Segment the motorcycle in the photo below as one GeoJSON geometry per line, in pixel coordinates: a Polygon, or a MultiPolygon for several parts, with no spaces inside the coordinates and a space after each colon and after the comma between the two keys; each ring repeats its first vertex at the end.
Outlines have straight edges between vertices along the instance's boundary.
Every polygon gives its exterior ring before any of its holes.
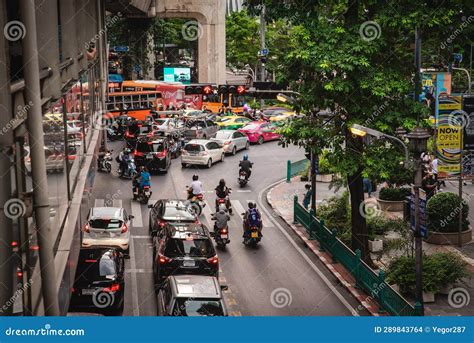
{"type": "Polygon", "coordinates": [[[112,160],[111,151],[108,152],[104,155],[99,157],[97,161],[98,163],[98,171],[104,171],[110,174],[112,166],[111,163],[112,160]]]}
{"type": "Polygon", "coordinates": [[[147,204],[152,194],[151,187],[149,186],[144,186],[143,188],[137,187],[138,188],[138,192],[135,194],[134,192],[134,200],[136,200],[140,202],[142,204],[147,204]]]}
{"type": "MultiPolygon", "coordinates": [[[[203,200],[203,194],[197,194],[199,195],[194,195],[189,201],[189,205],[193,211],[196,215],[196,216],[200,216],[202,213],[203,208],[205,207],[205,203],[203,200]]],[[[190,188],[188,188],[188,192],[190,192],[190,188]]]]}
{"type": "Polygon", "coordinates": [[[244,187],[248,182],[248,173],[244,171],[240,171],[238,179],[238,184],[239,182],[240,187],[244,187]]]}
{"type": "Polygon", "coordinates": [[[229,194],[231,193],[231,189],[229,187],[229,191],[227,196],[223,198],[217,197],[216,200],[216,212],[218,212],[221,204],[225,206],[230,215],[232,215],[232,209],[229,198],[229,194]]]}
{"type": "Polygon", "coordinates": [[[127,167],[123,173],[122,174],[119,168],[119,176],[122,178],[132,179],[137,173],[135,162],[133,158],[130,158],[127,162],[127,167]]]}
{"type": "MultiPolygon", "coordinates": [[[[221,249],[225,249],[226,245],[230,243],[229,235],[228,226],[218,229],[215,226],[214,229],[213,236],[216,243],[217,247],[221,249]]],[[[215,220],[214,217],[213,220],[215,220]]]]}
{"type": "Polygon", "coordinates": [[[115,129],[112,127],[108,127],[106,128],[107,134],[107,138],[111,141],[113,141],[118,140],[123,138],[123,133],[121,129],[115,129]]]}
{"type": "Polygon", "coordinates": [[[243,244],[246,246],[256,247],[259,242],[261,241],[262,237],[261,233],[258,226],[251,226],[246,232],[245,229],[245,219],[246,213],[241,213],[244,218],[244,239],[243,244]]]}

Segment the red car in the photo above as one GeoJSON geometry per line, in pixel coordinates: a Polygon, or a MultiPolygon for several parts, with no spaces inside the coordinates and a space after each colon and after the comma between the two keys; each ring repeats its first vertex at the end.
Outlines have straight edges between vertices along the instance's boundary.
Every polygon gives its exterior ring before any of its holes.
{"type": "Polygon", "coordinates": [[[276,127],[272,124],[265,121],[256,121],[250,123],[238,130],[240,132],[246,134],[252,144],[253,143],[262,144],[267,141],[276,140],[280,139],[280,134],[276,133],[276,127]]]}

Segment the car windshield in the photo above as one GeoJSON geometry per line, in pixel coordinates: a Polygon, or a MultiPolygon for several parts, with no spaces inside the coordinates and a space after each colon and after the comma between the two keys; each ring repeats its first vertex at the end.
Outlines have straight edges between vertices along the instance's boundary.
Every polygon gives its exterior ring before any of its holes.
{"type": "Polygon", "coordinates": [[[228,117],[223,117],[218,121],[223,122],[227,122],[232,120],[232,118],[228,117]]]}
{"type": "Polygon", "coordinates": [[[173,206],[167,206],[164,213],[163,218],[165,220],[180,220],[195,221],[195,217],[194,216],[189,210],[187,207],[173,206]]]}
{"type": "Polygon", "coordinates": [[[200,128],[204,127],[204,123],[200,121],[190,121],[186,122],[186,127],[191,128],[196,128],[200,127],[200,128]]]}
{"type": "Polygon", "coordinates": [[[184,149],[189,152],[197,152],[204,151],[204,147],[202,145],[198,144],[187,144],[184,149]]]}
{"type": "Polygon", "coordinates": [[[241,129],[246,130],[255,130],[259,129],[259,125],[257,124],[249,124],[245,126],[241,129]]]}
{"type": "Polygon", "coordinates": [[[226,131],[218,131],[216,134],[215,138],[220,139],[226,139],[231,138],[232,134],[232,132],[226,131]]]}
{"type": "Polygon", "coordinates": [[[177,298],[173,311],[173,316],[223,316],[224,314],[222,306],[220,301],[213,299],[206,299],[184,298],[177,298]]]}
{"type": "Polygon", "coordinates": [[[89,225],[93,228],[100,229],[117,229],[121,227],[123,222],[117,219],[93,219],[89,221],[89,225]]]}
{"type": "Polygon", "coordinates": [[[94,281],[100,279],[104,279],[108,276],[116,276],[116,268],[115,263],[111,257],[106,253],[98,260],[84,256],[86,258],[80,260],[77,266],[76,275],[76,281],[94,281]]]}
{"type": "Polygon", "coordinates": [[[176,257],[190,256],[191,257],[212,257],[214,254],[211,243],[208,239],[187,239],[173,238],[175,239],[170,239],[168,243],[164,252],[166,256],[171,258],[176,257]]]}
{"type": "Polygon", "coordinates": [[[160,142],[139,142],[137,145],[136,150],[139,152],[145,153],[156,152],[160,152],[164,150],[164,147],[162,143],[160,142]]]}

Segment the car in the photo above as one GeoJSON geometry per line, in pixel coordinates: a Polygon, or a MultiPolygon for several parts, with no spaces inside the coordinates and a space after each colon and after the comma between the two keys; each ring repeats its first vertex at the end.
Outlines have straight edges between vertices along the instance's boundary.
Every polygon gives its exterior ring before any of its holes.
{"type": "Polygon", "coordinates": [[[105,246],[121,248],[127,256],[129,251],[130,232],[131,220],[134,216],[128,215],[124,208],[114,207],[94,207],[89,210],[82,232],[82,247],[105,246]]]}
{"type": "Polygon", "coordinates": [[[124,305],[125,283],[124,278],[125,266],[125,262],[123,254],[119,249],[108,247],[95,247],[93,248],[84,248],[80,249],[70,302],[70,311],[80,308],[93,308],[99,311],[108,311],[120,314],[123,310],[124,305]]]}
{"type": "Polygon", "coordinates": [[[224,117],[219,117],[217,121],[217,125],[219,125],[221,129],[227,129],[231,130],[235,129],[235,130],[240,128],[251,122],[252,120],[246,117],[240,116],[222,116],[224,117]]]}
{"type": "Polygon", "coordinates": [[[156,125],[144,122],[139,122],[133,121],[128,125],[124,134],[124,138],[126,143],[128,147],[133,148],[135,145],[139,137],[149,137],[153,136],[158,129],[156,125]]]}
{"type": "Polygon", "coordinates": [[[198,139],[189,141],[182,150],[181,155],[181,163],[184,169],[187,165],[204,165],[208,167],[206,168],[211,168],[213,164],[218,161],[224,161],[225,152],[223,148],[216,142],[210,140],[198,139]]]}
{"type": "Polygon", "coordinates": [[[154,203],[149,205],[150,210],[149,217],[149,229],[151,236],[156,236],[166,224],[175,225],[198,223],[199,221],[188,205],[185,200],[173,199],[161,199],[154,203]]]}
{"type": "Polygon", "coordinates": [[[194,120],[190,120],[186,121],[186,128],[184,131],[184,137],[186,140],[197,139],[207,139],[211,137],[219,130],[219,126],[213,121],[208,119],[198,119],[194,120]]]}
{"type": "Polygon", "coordinates": [[[153,266],[155,290],[158,290],[168,276],[185,274],[213,276],[218,277],[219,269],[219,260],[207,227],[200,223],[196,224],[184,225],[171,225],[167,224],[153,240],[153,253],[154,257],[153,266]]]}
{"type": "Polygon", "coordinates": [[[157,171],[166,173],[171,165],[171,153],[168,139],[164,137],[145,137],[141,138],[138,138],[135,146],[133,152],[134,157],[137,167],[145,166],[150,172],[157,171]]]}
{"type": "Polygon", "coordinates": [[[238,130],[240,132],[246,134],[252,144],[253,143],[262,144],[267,141],[276,140],[280,139],[280,134],[275,132],[276,128],[274,125],[264,121],[256,121],[249,124],[238,130]]]}
{"type": "Polygon", "coordinates": [[[176,275],[167,278],[162,288],[159,292],[157,298],[158,316],[228,316],[221,287],[216,277],[197,275],[176,275]]]}
{"type": "Polygon", "coordinates": [[[277,115],[272,115],[269,120],[272,123],[277,126],[281,126],[285,124],[285,123],[288,119],[296,117],[296,113],[291,111],[286,111],[284,112],[275,114],[277,115]]]}
{"type": "MultiPolygon", "coordinates": [[[[63,172],[65,167],[65,154],[57,149],[51,146],[44,146],[45,159],[46,163],[46,172],[63,172]]],[[[25,146],[25,155],[24,160],[25,164],[25,168],[28,175],[31,175],[31,154],[29,146],[25,146]]]]}
{"type": "Polygon", "coordinates": [[[170,132],[183,131],[185,127],[184,123],[182,120],[175,118],[156,118],[158,119],[154,119],[154,122],[157,130],[166,132],[170,132]]]}
{"type": "Polygon", "coordinates": [[[219,130],[211,140],[217,142],[222,146],[225,153],[235,155],[237,151],[244,149],[246,150],[249,149],[250,143],[248,137],[244,133],[234,130],[219,130]]]}

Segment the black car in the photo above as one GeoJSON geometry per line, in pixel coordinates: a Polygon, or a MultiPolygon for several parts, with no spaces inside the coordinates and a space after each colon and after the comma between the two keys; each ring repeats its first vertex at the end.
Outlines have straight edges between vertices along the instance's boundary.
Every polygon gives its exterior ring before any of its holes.
{"type": "Polygon", "coordinates": [[[134,156],[137,167],[145,166],[150,172],[157,171],[167,172],[170,166],[172,158],[168,139],[164,137],[144,137],[138,139],[134,148],[134,156]]]}
{"type": "Polygon", "coordinates": [[[93,248],[84,248],[80,250],[73,289],[70,304],[70,309],[87,308],[119,314],[123,311],[124,303],[124,273],[125,265],[123,253],[119,249],[106,247],[95,247],[93,248]]]}
{"type": "Polygon", "coordinates": [[[218,277],[218,258],[208,230],[203,224],[193,224],[186,226],[174,226],[167,224],[160,232],[158,236],[154,237],[153,243],[154,261],[153,265],[155,289],[158,290],[166,278],[171,275],[180,275],[185,274],[213,276],[218,277]]]}
{"type": "Polygon", "coordinates": [[[124,134],[124,138],[128,148],[133,148],[137,142],[138,137],[150,137],[154,135],[154,131],[157,130],[156,125],[144,122],[138,121],[133,121],[128,125],[124,134]]]}
{"type": "Polygon", "coordinates": [[[188,225],[194,223],[200,223],[184,200],[178,200],[162,199],[157,201],[154,205],[149,205],[150,210],[149,219],[149,231],[152,236],[156,236],[166,224],[177,225],[188,225]]]}

